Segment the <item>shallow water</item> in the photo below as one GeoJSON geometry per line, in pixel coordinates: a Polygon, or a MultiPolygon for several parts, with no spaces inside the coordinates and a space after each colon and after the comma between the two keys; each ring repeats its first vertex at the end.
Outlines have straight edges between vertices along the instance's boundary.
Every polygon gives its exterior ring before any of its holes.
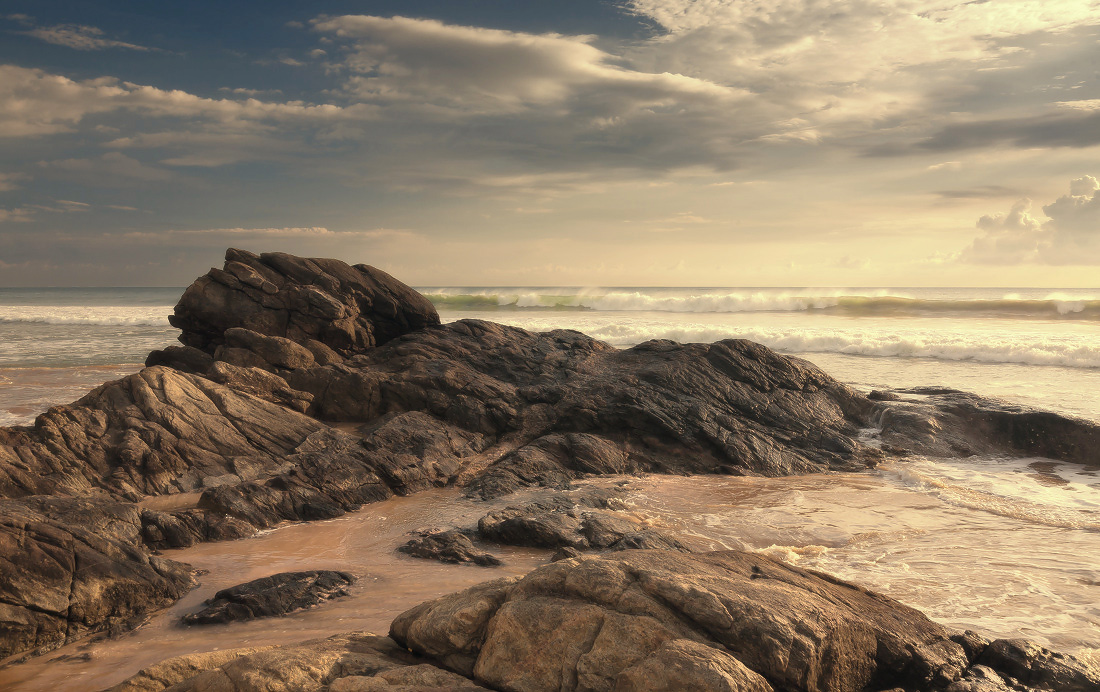
{"type": "Polygon", "coordinates": [[[242,541],[201,544],[188,549],[165,551],[164,555],[209,572],[199,577],[200,586],[140,628],[111,641],[78,642],[25,663],[0,668],[0,689],[63,692],[85,692],[113,685],[151,664],[182,654],[230,648],[292,643],[342,632],[367,631],[385,634],[393,618],[413,605],[496,577],[524,574],[547,559],[548,551],[518,548],[492,549],[508,564],[497,568],[445,564],[410,557],[394,551],[409,538],[406,533],[423,527],[472,524],[494,505],[464,500],[456,489],[430,491],[377,503],[334,520],[286,525],[242,541]],[[201,603],[220,589],[279,572],[309,569],[336,569],[350,572],[358,577],[350,596],[284,617],[229,624],[186,627],[179,624],[181,615],[198,610],[201,603]]]}
{"type": "MultiPolygon", "coordinates": [[[[1040,460],[973,459],[961,462],[917,459],[893,463],[871,473],[768,478],[650,476],[626,479],[626,497],[633,511],[658,527],[680,533],[702,547],[752,549],[806,568],[827,572],[892,596],[950,627],[973,629],[991,637],[1024,636],[1052,648],[1100,661],[1100,478],[1089,468],[1040,460]]],[[[166,554],[208,571],[197,590],[138,630],[113,641],[74,644],[26,663],[0,670],[0,688],[15,690],[89,690],[112,684],[165,657],[212,649],[289,643],[358,629],[385,634],[393,617],[419,602],[503,575],[524,573],[547,560],[548,551],[491,548],[507,561],[504,567],[447,566],[394,553],[408,531],[427,526],[472,525],[484,512],[521,499],[515,495],[486,504],[465,500],[456,490],[436,490],[375,504],[336,520],[285,526],[244,541],[200,545],[166,554]],[[360,577],[352,596],[282,618],[188,628],[174,624],[218,589],[281,571],[318,568],[347,569],[360,577]]],[[[590,482],[604,486],[617,484],[623,479],[611,476],[590,482]]]]}

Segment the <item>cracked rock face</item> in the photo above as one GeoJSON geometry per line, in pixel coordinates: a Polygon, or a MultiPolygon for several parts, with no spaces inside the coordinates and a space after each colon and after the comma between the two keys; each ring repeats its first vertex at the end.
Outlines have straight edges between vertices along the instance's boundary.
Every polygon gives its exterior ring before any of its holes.
{"type": "Polygon", "coordinates": [[[334,351],[343,355],[382,344],[406,332],[439,323],[438,313],[427,299],[381,270],[362,264],[352,266],[335,259],[307,259],[281,253],[254,254],[246,251],[229,249],[224,269],[213,269],[190,286],[176,306],[169,322],[182,330],[181,342],[212,354],[219,348],[239,348],[225,332],[238,327],[264,336],[285,338],[304,351],[334,351]]]}
{"type": "Polygon", "coordinates": [[[826,576],[792,567],[757,554],[732,551],[690,555],[661,551],[635,551],[599,557],[572,558],[541,567],[521,579],[497,580],[420,605],[394,619],[390,637],[413,651],[494,690],[708,690],[828,692],[871,690],[965,690],[970,681],[984,678],[1006,690],[1020,682],[1068,692],[1100,689],[1100,673],[1071,657],[1056,655],[1028,643],[998,641],[989,644],[974,635],[952,632],[896,601],[826,576]]]}
{"type": "Polygon", "coordinates": [[[41,647],[47,648],[99,631],[125,631],[153,611],[173,603],[193,586],[189,566],[148,554],[141,545],[139,512],[134,505],[72,498],[35,497],[22,500],[0,500],[0,658],[41,647]]]}

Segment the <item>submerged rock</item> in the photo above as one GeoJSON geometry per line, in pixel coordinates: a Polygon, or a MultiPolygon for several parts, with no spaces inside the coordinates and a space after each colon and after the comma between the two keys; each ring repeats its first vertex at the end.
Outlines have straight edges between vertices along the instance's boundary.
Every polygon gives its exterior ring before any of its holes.
{"type": "Polygon", "coordinates": [[[499,558],[487,552],[479,550],[475,547],[469,536],[457,529],[449,530],[429,530],[421,532],[414,538],[399,547],[398,551],[420,558],[437,560],[444,563],[456,564],[461,563],[470,563],[482,566],[498,566],[503,564],[499,558]]]}
{"type": "Polygon", "coordinates": [[[202,610],[182,616],[183,623],[190,625],[197,625],[221,623],[284,615],[293,611],[314,606],[327,600],[348,595],[348,588],[356,579],[346,572],[325,570],[280,573],[218,591],[202,610]]]}
{"type": "Polygon", "coordinates": [[[640,519],[622,511],[623,505],[615,492],[598,489],[587,489],[577,492],[556,494],[488,513],[479,520],[477,530],[479,535],[486,540],[508,545],[558,549],[568,548],[578,551],[591,550],[666,549],[690,552],[691,548],[672,535],[649,526],[640,519]]]}

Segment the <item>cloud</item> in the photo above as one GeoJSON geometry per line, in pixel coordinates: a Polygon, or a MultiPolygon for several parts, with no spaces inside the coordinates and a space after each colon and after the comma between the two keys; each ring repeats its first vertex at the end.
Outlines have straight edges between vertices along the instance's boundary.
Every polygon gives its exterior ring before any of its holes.
{"type": "Polygon", "coordinates": [[[350,42],[350,51],[340,66],[350,74],[344,89],[363,100],[414,103],[480,114],[517,112],[539,107],[562,106],[583,98],[594,111],[603,111],[605,116],[621,115],[624,108],[737,99],[739,91],[679,74],[638,72],[614,64],[615,57],[591,45],[595,37],[534,34],[446,24],[436,20],[399,17],[345,16],[316,18],[311,24],[314,30],[350,42]]]}
{"type": "Polygon", "coordinates": [[[1087,175],[1070,182],[1070,193],[1041,208],[1048,221],[1042,222],[1033,215],[1031,199],[1019,200],[1008,213],[982,216],[976,225],[983,233],[959,255],[959,260],[966,263],[985,264],[1019,264],[1028,263],[1058,265],[1100,265],[1100,182],[1095,178],[1087,175]]]}
{"type": "Polygon", "coordinates": [[[1013,188],[1000,185],[986,185],[972,188],[944,190],[937,191],[935,194],[942,198],[949,199],[977,199],[1018,196],[1019,191],[1013,188]]]}
{"type": "Polygon", "coordinates": [[[77,125],[89,116],[122,111],[132,112],[151,117],[188,119],[223,128],[244,128],[261,124],[276,125],[308,124],[323,125],[345,118],[360,119],[369,115],[370,108],[344,108],[330,104],[311,104],[300,101],[266,102],[251,98],[242,100],[205,98],[178,90],[166,90],[107,77],[78,81],[38,69],[0,64],[0,137],[40,136],[74,131],[77,125]]]}
{"type": "Polygon", "coordinates": [[[20,33],[31,36],[50,43],[84,51],[101,50],[111,48],[121,48],[139,51],[146,51],[155,50],[148,47],[116,40],[105,38],[104,31],[96,27],[76,24],[64,24],[46,27],[37,27],[20,33]]]}
{"type": "Polygon", "coordinates": [[[66,177],[75,178],[86,184],[109,187],[128,187],[141,183],[153,183],[174,181],[179,177],[172,171],[145,164],[138,160],[118,152],[109,152],[97,158],[77,158],[39,162],[39,168],[45,171],[62,174],[66,177]]]}
{"type": "Polygon", "coordinates": [[[29,179],[28,174],[18,173],[0,173],[0,192],[4,192],[19,189],[19,182],[29,179]]]}
{"type": "Polygon", "coordinates": [[[18,207],[9,209],[0,208],[0,223],[13,222],[29,222],[36,210],[25,207],[18,207]]]}
{"type": "Polygon", "coordinates": [[[238,237],[246,237],[276,239],[344,239],[357,238],[381,240],[408,239],[420,237],[417,233],[408,230],[379,228],[366,230],[334,231],[324,227],[281,227],[253,228],[236,227],[230,228],[196,229],[172,229],[156,232],[130,232],[122,234],[125,238],[138,239],[162,239],[181,236],[210,236],[227,238],[238,237]]]}
{"type": "Polygon", "coordinates": [[[1080,108],[1079,113],[1065,114],[1059,113],[1019,118],[992,119],[949,125],[930,138],[918,144],[916,148],[931,151],[953,151],[1006,144],[1022,148],[1040,147],[1044,148],[1063,147],[1084,148],[1100,144],[1100,110],[1080,108]]]}

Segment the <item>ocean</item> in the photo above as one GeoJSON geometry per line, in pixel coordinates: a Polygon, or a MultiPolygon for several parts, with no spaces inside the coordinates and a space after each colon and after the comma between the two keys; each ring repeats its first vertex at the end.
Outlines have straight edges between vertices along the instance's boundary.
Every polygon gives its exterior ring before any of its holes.
{"type": "MultiPolygon", "coordinates": [[[[1100,469],[1040,459],[914,457],[892,461],[866,474],[779,479],[651,477],[629,481],[634,510],[711,546],[757,550],[879,590],[917,608],[945,624],[1001,636],[1023,635],[1059,650],[1100,659],[1100,469]]],[[[623,348],[651,339],[706,342],[743,337],[816,363],[832,376],[861,390],[931,385],[960,389],[1100,422],[1100,289],[930,288],[669,288],[423,287],[445,321],[476,317],[534,330],[575,329],[623,348]]],[[[166,321],[182,288],[0,289],[0,425],[26,425],[49,406],[73,401],[99,383],[138,370],[148,351],[175,343],[176,332],[166,321]]],[[[172,557],[211,567],[210,585],[235,578],[240,549],[231,543],[196,547],[172,557]]],[[[434,512],[477,512],[451,493],[432,493],[399,500],[411,504],[410,519],[434,512]]],[[[254,557],[258,564],[315,567],[288,532],[283,543],[254,557]]],[[[164,633],[153,626],[153,635],[134,632],[128,642],[103,644],[102,660],[126,659],[164,633]]],[[[43,664],[18,674],[38,684],[64,676],[43,664]]],[[[366,510],[355,522],[383,521],[395,511],[388,502],[366,510]]],[[[429,592],[443,573],[437,564],[402,578],[427,580],[429,592]]],[[[394,596],[395,613],[372,613],[379,622],[416,602],[394,596]]],[[[202,641],[181,643],[155,655],[201,649],[202,641]]],[[[309,633],[344,631],[322,618],[309,633]]],[[[252,644],[276,637],[260,627],[252,644]]],[[[347,556],[337,550],[325,558],[337,565],[347,556]]],[[[285,638],[303,638],[298,628],[287,626],[285,638]]],[[[372,620],[355,626],[380,626],[372,620]]]]}

